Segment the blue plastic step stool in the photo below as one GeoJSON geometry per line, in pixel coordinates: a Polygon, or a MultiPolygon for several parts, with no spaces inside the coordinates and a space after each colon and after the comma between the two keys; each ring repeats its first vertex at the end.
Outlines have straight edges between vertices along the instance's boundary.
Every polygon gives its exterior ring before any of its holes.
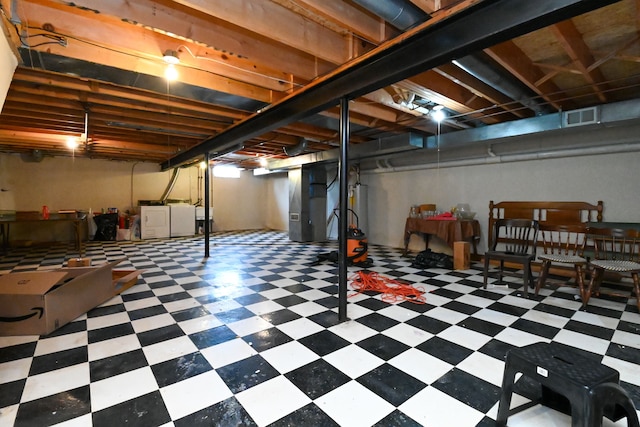
{"type": "Polygon", "coordinates": [[[507,352],[501,394],[496,422],[497,427],[505,427],[508,416],[539,403],[558,409],[563,409],[556,404],[563,399],[568,400],[573,427],[601,427],[603,415],[615,422],[626,416],[629,427],[640,427],[634,404],[627,393],[619,384],[619,372],[560,344],[540,342],[519,348],[514,348],[507,352]],[[516,373],[520,372],[540,384],[542,388],[542,397],[540,402],[534,402],[509,410],[512,396],[516,373]]]}

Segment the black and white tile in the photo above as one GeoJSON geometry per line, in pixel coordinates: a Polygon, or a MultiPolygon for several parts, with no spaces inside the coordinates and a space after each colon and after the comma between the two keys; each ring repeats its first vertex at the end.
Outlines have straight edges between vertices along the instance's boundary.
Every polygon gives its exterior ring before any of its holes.
{"type": "MultiPolygon", "coordinates": [[[[410,258],[402,257],[399,249],[369,245],[370,271],[425,289],[426,303],[387,302],[378,294],[349,292],[347,322],[338,322],[337,267],[326,262],[316,263],[318,255],[337,249],[335,243],[291,243],[285,233],[270,230],[216,233],[211,240],[211,256],[205,259],[202,237],[132,242],[87,242],[87,254],[95,265],[123,258],[118,268],[145,269],[137,285],[48,336],[0,337],[0,426],[274,426],[491,426],[496,415],[506,351],[515,346],[554,341],[587,351],[620,372],[622,384],[640,409],[640,316],[632,298],[591,298],[588,310],[582,310],[575,289],[555,284],[544,289],[538,297],[523,298],[516,278],[497,283],[493,277],[487,290],[482,288],[482,266],[474,265],[466,271],[412,269],[410,258]]],[[[0,273],[58,268],[77,255],[70,247],[19,248],[0,258],[0,273]]],[[[569,416],[539,405],[509,418],[509,426],[570,426],[569,416]]],[[[514,404],[527,401],[527,392],[514,396],[514,404]]],[[[625,419],[608,425],[626,425],[625,419]]]]}

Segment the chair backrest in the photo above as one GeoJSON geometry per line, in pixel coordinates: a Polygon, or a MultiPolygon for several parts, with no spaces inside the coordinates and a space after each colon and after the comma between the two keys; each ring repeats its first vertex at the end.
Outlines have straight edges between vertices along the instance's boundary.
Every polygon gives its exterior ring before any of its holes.
{"type": "Polygon", "coordinates": [[[594,259],[607,260],[630,261],[640,262],[640,230],[636,229],[602,228],[598,227],[588,227],[587,234],[592,246],[593,254],[594,259]]]}
{"type": "Polygon", "coordinates": [[[539,228],[542,244],[543,254],[582,256],[584,252],[586,243],[586,236],[587,228],[586,224],[554,224],[540,223],[539,228]]]}
{"type": "MultiPolygon", "coordinates": [[[[490,200],[489,207],[488,236],[493,236],[494,232],[495,222],[499,219],[506,219],[511,218],[536,220],[541,224],[565,225],[566,224],[583,224],[588,225],[589,222],[603,222],[603,201],[598,201],[595,205],[587,202],[565,201],[504,201],[495,203],[490,200]]],[[[540,241],[538,246],[543,245],[540,241]]]]}
{"type": "Polygon", "coordinates": [[[496,221],[494,229],[494,236],[492,236],[491,250],[496,250],[499,242],[504,246],[499,250],[518,255],[534,254],[536,249],[537,238],[539,227],[538,221],[529,219],[500,219],[496,221]]]}

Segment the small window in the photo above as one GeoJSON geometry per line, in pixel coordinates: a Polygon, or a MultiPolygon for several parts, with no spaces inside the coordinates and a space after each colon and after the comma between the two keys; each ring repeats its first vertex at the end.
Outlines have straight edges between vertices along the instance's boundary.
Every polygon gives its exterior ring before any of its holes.
{"type": "Polygon", "coordinates": [[[215,177],[228,178],[240,178],[240,169],[233,166],[213,166],[213,174],[215,177]]]}

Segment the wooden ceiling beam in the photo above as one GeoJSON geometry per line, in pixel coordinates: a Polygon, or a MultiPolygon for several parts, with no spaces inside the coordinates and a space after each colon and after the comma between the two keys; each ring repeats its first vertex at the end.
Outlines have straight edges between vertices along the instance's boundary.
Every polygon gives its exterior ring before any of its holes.
{"type": "MultiPolygon", "coordinates": [[[[120,21],[102,18],[100,25],[96,25],[94,17],[71,13],[74,9],[70,8],[62,10],[34,4],[26,3],[23,9],[29,24],[27,36],[23,37],[32,49],[109,66],[164,78],[166,66],[162,58],[163,52],[170,48],[177,50],[176,41],[168,36],[120,21]],[[47,34],[64,38],[62,43],[41,42],[40,34],[47,34]],[[42,28],[54,28],[48,32],[42,28]]],[[[266,102],[272,102],[283,96],[277,92],[290,92],[293,88],[293,77],[264,67],[246,70],[240,65],[228,64],[203,54],[200,59],[189,54],[183,54],[180,63],[176,67],[180,74],[180,81],[187,83],[266,102]]],[[[192,53],[197,50],[197,46],[189,47],[186,41],[182,51],[192,53]]]]}
{"type": "Polygon", "coordinates": [[[377,45],[383,42],[392,36],[397,35],[388,33],[389,29],[384,20],[370,13],[366,13],[360,8],[348,2],[341,1],[341,2],[321,0],[271,0],[275,3],[279,4],[292,10],[297,10],[301,15],[306,16],[310,19],[316,19],[318,23],[325,25],[329,25],[335,32],[341,32],[345,35],[349,35],[353,34],[370,42],[377,45]],[[318,20],[320,16],[322,21],[318,20]]]}
{"type": "Polygon", "coordinates": [[[414,5],[421,9],[425,12],[431,14],[441,9],[445,9],[450,7],[454,5],[460,1],[458,0],[410,0],[414,5]]]}
{"type": "Polygon", "coordinates": [[[546,81],[540,86],[536,86],[534,83],[542,78],[543,74],[513,41],[507,41],[484,50],[488,55],[538,95],[542,99],[558,110],[563,110],[565,104],[561,104],[558,100],[561,96],[561,90],[550,81],[546,81]]]}
{"type": "Polygon", "coordinates": [[[178,97],[171,95],[156,93],[140,89],[121,87],[107,83],[90,80],[83,80],[55,73],[46,73],[19,67],[14,75],[14,79],[11,86],[10,91],[15,87],[30,93],[45,95],[52,93],[57,97],[63,96],[68,98],[72,96],[79,100],[82,96],[86,102],[102,102],[103,97],[111,97],[131,103],[139,103],[146,108],[153,106],[159,106],[166,112],[172,112],[178,109],[182,108],[202,113],[227,117],[234,120],[240,120],[249,116],[246,112],[231,108],[178,97]],[[33,89],[28,89],[25,85],[20,86],[23,82],[32,84],[33,89]]]}
{"type": "Polygon", "coordinates": [[[224,21],[260,35],[266,35],[270,38],[291,47],[335,64],[341,64],[351,59],[350,48],[350,37],[346,37],[328,29],[268,0],[235,1],[221,0],[174,0],[178,4],[224,21]]]}
{"type": "Polygon", "coordinates": [[[524,110],[511,110],[515,101],[494,88],[469,74],[460,68],[452,64],[444,64],[444,65],[434,68],[433,71],[442,75],[456,84],[465,88],[470,92],[488,101],[492,104],[504,110],[505,113],[512,114],[518,118],[522,118],[529,117],[524,110]]]}
{"type": "Polygon", "coordinates": [[[283,72],[307,80],[312,79],[331,70],[334,65],[311,54],[297,50],[292,47],[286,50],[285,45],[265,37],[259,37],[249,30],[251,26],[245,28],[230,24],[205,14],[195,13],[172,1],[168,1],[161,4],[153,0],[137,0],[133,2],[125,0],[79,0],[72,3],[66,1],[36,0],[28,0],[28,2],[66,9],[72,8],[71,13],[110,17],[122,22],[172,37],[175,43],[169,47],[175,51],[182,42],[193,43],[210,48],[218,54],[218,58],[232,66],[240,67],[236,59],[243,59],[250,69],[270,66],[283,72]]]}
{"type": "Polygon", "coordinates": [[[470,118],[476,118],[481,120],[488,124],[493,124],[499,121],[496,117],[479,118],[482,116],[476,111],[490,109],[496,110],[496,105],[482,98],[472,98],[473,93],[462,85],[456,84],[449,79],[434,70],[430,70],[410,79],[411,82],[425,88],[446,98],[446,100],[439,102],[444,106],[456,112],[460,115],[470,115],[470,118]]]}
{"type": "Polygon", "coordinates": [[[572,21],[568,20],[554,25],[550,28],[574,65],[578,68],[584,78],[602,103],[607,103],[607,98],[600,86],[605,80],[605,78],[599,69],[589,69],[595,61],[591,53],[582,36],[572,21]]]}

